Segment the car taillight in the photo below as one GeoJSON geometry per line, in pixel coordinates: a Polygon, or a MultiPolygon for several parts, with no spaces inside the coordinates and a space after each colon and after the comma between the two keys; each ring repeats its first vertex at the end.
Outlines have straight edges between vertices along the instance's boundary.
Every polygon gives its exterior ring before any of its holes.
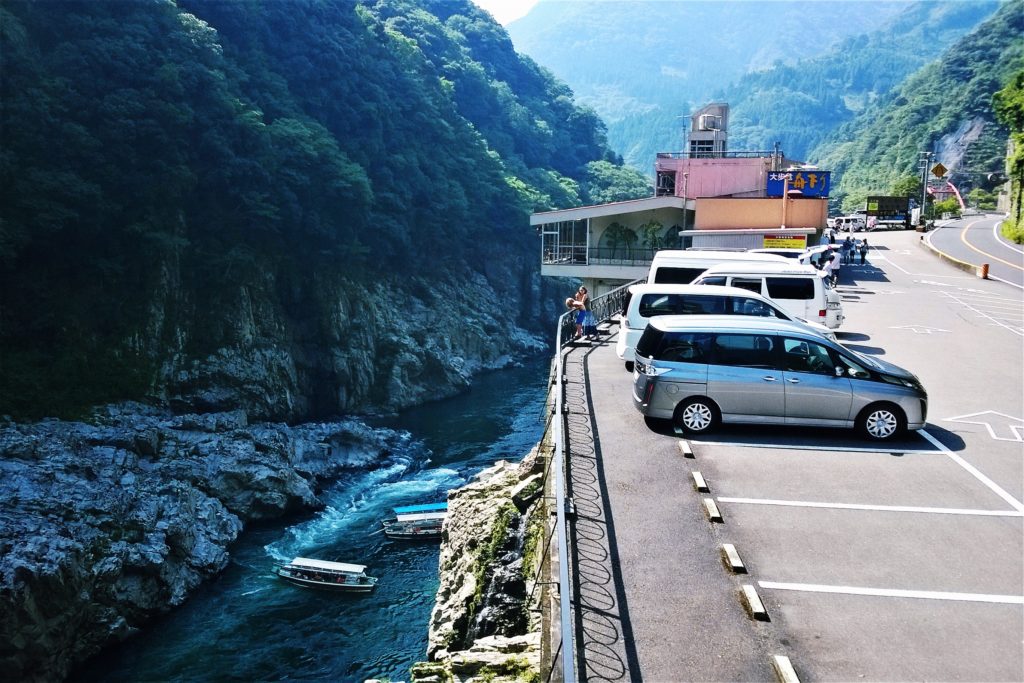
{"type": "Polygon", "coordinates": [[[646,404],[650,404],[654,388],[654,382],[648,382],[645,391],[643,403],[646,404]]]}
{"type": "Polygon", "coordinates": [[[820,318],[824,318],[825,317],[827,312],[826,311],[825,309],[820,309],[818,315],[820,318]]]}

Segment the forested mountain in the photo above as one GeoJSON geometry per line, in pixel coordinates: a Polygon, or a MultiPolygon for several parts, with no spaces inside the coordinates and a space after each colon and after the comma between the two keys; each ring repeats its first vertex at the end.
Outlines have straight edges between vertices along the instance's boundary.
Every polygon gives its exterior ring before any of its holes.
{"type": "Polygon", "coordinates": [[[634,192],[639,177],[619,169],[596,114],[575,104],[569,89],[515,51],[504,30],[467,0],[366,0],[79,2],[11,0],[0,5],[0,349],[0,415],[67,414],[98,402],[149,396],[192,410],[244,408],[254,417],[293,420],[337,412],[391,409],[452,392],[475,371],[537,348],[552,313],[540,283],[537,242],[526,217],[535,208],[570,206],[605,196],[613,182],[634,192]]]}
{"type": "Polygon", "coordinates": [[[994,2],[917,2],[909,5],[886,24],[872,32],[844,38],[822,54],[790,63],[776,62],[771,68],[746,74],[736,82],[716,93],[715,98],[730,103],[730,146],[734,149],[770,149],[777,141],[790,158],[807,159],[810,150],[837,127],[885,96],[906,77],[940,55],[973,27],[991,15],[999,5],[994,2]]]}
{"type": "Polygon", "coordinates": [[[940,162],[951,170],[950,177],[963,193],[986,184],[985,175],[1003,170],[1009,130],[997,121],[993,108],[993,96],[1024,69],[1024,0],[1012,0],[1002,5],[996,14],[951,46],[940,58],[917,72],[826,138],[808,156],[821,167],[831,169],[839,179],[833,187],[833,200],[849,209],[861,206],[866,195],[890,193],[900,181],[919,176],[918,163],[920,152],[933,152],[931,163],[940,162]]]}
{"type": "MultiPolygon", "coordinates": [[[[579,101],[593,107],[607,123],[610,143],[628,162],[649,176],[655,152],[681,149],[684,129],[689,126],[688,116],[742,76],[826,54],[837,45],[886,26],[908,8],[907,2],[850,2],[836,1],[754,2],[542,0],[527,16],[507,26],[517,49],[553,71],[573,88],[579,101]]],[[[923,59],[908,66],[905,74],[942,50],[942,44],[911,44],[894,46],[899,52],[916,47],[923,59]]],[[[976,3],[922,3],[933,7],[946,4],[965,5],[965,13],[976,12],[975,23],[996,7],[995,1],[976,3]]],[[[799,99],[811,98],[823,85],[802,81],[791,88],[803,87],[799,99]]],[[[861,69],[860,63],[851,59],[846,67],[861,69]]],[[[900,73],[885,76],[898,80],[900,73]]],[[[856,111],[856,100],[847,104],[856,111]]],[[[844,80],[854,76],[843,72],[844,80]]],[[[863,78],[853,78],[860,86],[863,78]]]]}

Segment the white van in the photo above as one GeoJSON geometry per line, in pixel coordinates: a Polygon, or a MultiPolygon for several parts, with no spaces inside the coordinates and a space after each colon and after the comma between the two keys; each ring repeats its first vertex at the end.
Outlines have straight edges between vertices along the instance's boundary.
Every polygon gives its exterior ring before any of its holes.
{"type": "Polygon", "coordinates": [[[847,232],[860,231],[866,229],[866,220],[865,216],[859,215],[851,215],[838,217],[834,219],[834,228],[841,232],[847,232]]]}
{"type": "Polygon", "coordinates": [[[720,265],[709,269],[695,280],[693,284],[741,287],[760,294],[775,302],[792,316],[821,324],[833,330],[840,327],[844,319],[840,297],[820,271],[809,265],[798,265],[787,262],[780,264],[773,263],[720,265]]]}
{"type": "Polygon", "coordinates": [[[616,350],[618,357],[623,360],[628,371],[632,371],[636,344],[651,318],[664,315],[748,315],[792,321],[804,324],[810,332],[835,341],[835,335],[823,325],[796,318],[782,309],[780,305],[748,290],[734,287],[699,285],[653,284],[638,284],[629,287],[625,312],[621,315],[616,350]]]}
{"type": "Polygon", "coordinates": [[[784,263],[788,260],[780,256],[742,251],[685,250],[661,250],[654,255],[648,277],[647,283],[680,284],[688,284],[710,267],[723,263],[784,263]]]}

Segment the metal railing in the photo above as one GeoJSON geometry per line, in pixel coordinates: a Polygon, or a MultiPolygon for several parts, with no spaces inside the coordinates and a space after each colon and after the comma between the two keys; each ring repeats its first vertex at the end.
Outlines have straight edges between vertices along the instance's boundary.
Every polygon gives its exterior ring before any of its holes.
{"type": "MultiPolygon", "coordinates": [[[[554,395],[550,431],[553,444],[553,455],[549,472],[554,475],[553,485],[555,502],[556,526],[553,536],[557,543],[559,602],[560,642],[557,648],[552,644],[551,652],[560,650],[560,667],[563,683],[577,683],[575,633],[573,613],[573,587],[570,579],[569,550],[570,536],[569,525],[572,520],[570,509],[572,505],[566,486],[568,478],[567,457],[569,445],[567,439],[567,413],[565,408],[564,357],[563,349],[572,341],[575,331],[576,311],[569,311],[560,316],[557,325],[556,337],[557,343],[551,383],[554,395]]],[[[642,280],[637,280],[593,299],[590,308],[598,324],[606,322],[623,310],[629,286],[642,280]]],[[[552,660],[552,673],[557,668],[552,660]]]]}
{"type": "Polygon", "coordinates": [[[678,240],[671,243],[667,242],[650,247],[644,246],[592,247],[588,249],[584,246],[567,245],[545,251],[542,261],[543,265],[649,265],[657,251],[667,249],[680,249],[678,240]]]}
{"type": "Polygon", "coordinates": [[[691,151],[657,152],[656,159],[676,159],[699,158],[770,158],[781,155],[781,152],[769,151],[719,151],[707,150],[699,151],[691,151]]]}

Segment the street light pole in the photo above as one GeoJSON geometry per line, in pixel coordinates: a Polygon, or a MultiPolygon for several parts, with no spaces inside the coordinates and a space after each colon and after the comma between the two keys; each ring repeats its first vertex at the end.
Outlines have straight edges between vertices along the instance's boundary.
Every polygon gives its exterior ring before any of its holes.
{"type": "Polygon", "coordinates": [[[925,218],[925,210],[927,194],[928,171],[930,164],[930,160],[933,156],[933,152],[922,152],[920,155],[920,161],[922,168],[922,188],[921,211],[920,220],[923,222],[925,218]]]}

